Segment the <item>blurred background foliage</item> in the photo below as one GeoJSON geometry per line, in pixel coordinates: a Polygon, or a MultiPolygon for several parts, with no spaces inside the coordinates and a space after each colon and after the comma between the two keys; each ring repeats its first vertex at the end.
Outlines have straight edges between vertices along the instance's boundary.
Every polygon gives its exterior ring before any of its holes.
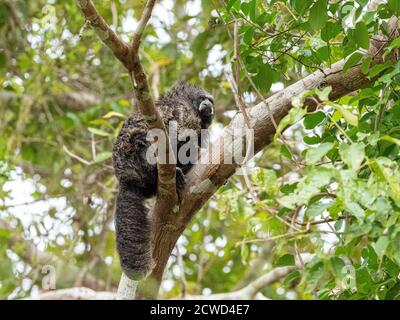
{"type": "MultiPolygon", "coordinates": [[[[362,62],[364,74],[373,78],[384,70],[385,74],[372,84],[334,103],[327,100],[328,88],[304,94],[317,94],[322,102],[316,112],[307,113],[300,101],[280,125],[275,141],[250,163],[250,186],[242,175],[236,175],[216,193],[197,215],[178,243],[165,274],[161,295],[166,298],[189,294],[228,292],[242,287],[272,268],[291,264],[302,254],[313,254],[313,259],[304,267],[262,291],[267,297],[286,299],[374,299],[396,299],[400,297],[400,228],[398,224],[400,201],[400,172],[398,166],[400,141],[399,64],[390,62],[370,68],[370,61],[361,59],[360,51],[368,50],[370,37],[379,31],[387,34],[387,18],[400,13],[398,1],[257,0],[241,1],[200,0],[182,1],[161,0],[155,9],[143,42],[141,55],[155,98],[180,80],[196,83],[211,91],[216,101],[216,120],[212,127],[212,136],[216,136],[236,112],[229,76],[233,55],[233,21],[239,22],[240,77],[246,103],[250,106],[309,74],[347,57],[346,69],[362,62]]],[[[96,290],[115,291],[120,277],[119,261],[115,251],[113,217],[117,184],[112,172],[111,154],[112,144],[125,117],[133,107],[128,74],[86,24],[74,0],[0,0],[0,299],[13,299],[38,295],[49,272],[43,266],[54,266],[57,273],[57,289],[83,285],[96,290]]],[[[102,16],[128,42],[145,2],[136,0],[94,1],[102,16]]],[[[396,38],[384,53],[390,57],[400,46],[400,40],[396,38]]]]}

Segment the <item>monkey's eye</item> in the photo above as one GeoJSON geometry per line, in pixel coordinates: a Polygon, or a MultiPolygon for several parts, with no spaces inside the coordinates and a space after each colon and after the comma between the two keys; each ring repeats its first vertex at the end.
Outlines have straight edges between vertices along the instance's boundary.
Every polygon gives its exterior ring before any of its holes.
{"type": "Polygon", "coordinates": [[[199,108],[201,104],[204,100],[204,98],[200,97],[196,97],[198,98],[193,99],[193,105],[195,108],[199,108]]]}

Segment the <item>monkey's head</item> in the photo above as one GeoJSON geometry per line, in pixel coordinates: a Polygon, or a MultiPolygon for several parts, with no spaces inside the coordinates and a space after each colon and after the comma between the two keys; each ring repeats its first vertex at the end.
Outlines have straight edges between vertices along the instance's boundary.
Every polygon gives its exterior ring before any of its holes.
{"type": "Polygon", "coordinates": [[[183,82],[181,82],[172,90],[178,95],[188,103],[192,106],[202,120],[206,127],[209,126],[214,116],[214,100],[211,94],[207,91],[201,87],[183,82]]]}

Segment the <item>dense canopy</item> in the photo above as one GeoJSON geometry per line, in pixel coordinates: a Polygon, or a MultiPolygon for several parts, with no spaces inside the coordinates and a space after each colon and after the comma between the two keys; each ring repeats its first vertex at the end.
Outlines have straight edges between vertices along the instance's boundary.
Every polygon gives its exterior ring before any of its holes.
{"type": "MultiPolygon", "coordinates": [[[[272,103],[284,89],[311,74],[328,77],[324,72],[344,59],[337,74],[346,90],[327,81],[308,84],[300,95],[288,96],[290,107],[270,124],[275,136],[258,136],[259,141],[271,142],[215,192],[196,214],[179,239],[165,269],[159,297],[165,298],[236,294],[235,298],[308,299],[400,299],[400,168],[400,73],[399,0],[339,0],[202,0],[184,1],[160,0],[155,6],[141,42],[140,57],[148,78],[152,96],[156,98],[180,80],[199,84],[214,95],[216,116],[211,128],[211,141],[215,140],[235,115],[266,100],[272,103]]],[[[77,2],[70,0],[3,0],[0,6],[0,300],[41,296],[46,290],[84,287],[99,291],[116,292],[121,274],[115,243],[114,212],[117,184],[111,161],[112,145],[126,117],[135,106],[129,74],[85,19],[77,2]]],[[[130,42],[146,1],[126,0],[92,1],[110,27],[125,41],[130,42]]]]}

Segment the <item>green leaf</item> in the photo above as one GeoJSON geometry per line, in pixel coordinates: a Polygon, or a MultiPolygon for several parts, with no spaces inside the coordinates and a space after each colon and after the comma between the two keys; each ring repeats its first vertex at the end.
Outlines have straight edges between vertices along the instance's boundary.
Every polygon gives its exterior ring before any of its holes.
{"type": "Polygon", "coordinates": [[[249,249],[248,247],[244,242],[241,247],[241,260],[244,265],[247,264],[247,259],[249,255],[249,249]]]}
{"type": "Polygon", "coordinates": [[[249,14],[250,8],[250,3],[246,2],[242,2],[240,7],[241,11],[247,16],[249,14]]]}
{"type": "Polygon", "coordinates": [[[328,21],[325,26],[321,31],[321,39],[326,42],[328,42],[332,39],[336,37],[342,30],[340,23],[336,23],[329,21],[328,21]]]}
{"type": "Polygon", "coordinates": [[[258,14],[257,5],[257,0],[251,0],[249,10],[249,16],[251,20],[251,21],[256,22],[258,14]]]}
{"type": "Polygon", "coordinates": [[[398,264],[400,265],[400,232],[398,232],[395,236],[392,244],[393,250],[393,257],[398,264]]]}
{"type": "Polygon", "coordinates": [[[297,270],[296,270],[292,272],[287,276],[286,276],[283,282],[283,284],[287,287],[291,286],[294,280],[299,279],[301,276],[300,272],[297,270]]]}
{"type": "Polygon", "coordinates": [[[110,127],[108,128],[113,128],[112,124],[109,122],[103,119],[97,119],[90,121],[90,125],[101,126],[110,127]]]}
{"type": "Polygon", "coordinates": [[[379,265],[377,259],[378,258],[376,253],[372,246],[370,245],[362,250],[362,256],[368,263],[369,270],[370,269],[376,271],[379,267],[379,265]]]}
{"type": "Polygon", "coordinates": [[[341,114],[345,121],[351,125],[356,126],[354,127],[358,126],[358,117],[350,111],[347,109],[338,104],[332,103],[329,102],[328,104],[332,106],[341,114]]]}
{"type": "Polygon", "coordinates": [[[365,213],[361,206],[358,203],[354,202],[346,202],[346,207],[349,212],[356,217],[356,218],[361,219],[364,217],[365,213]]]}
{"type": "Polygon", "coordinates": [[[269,90],[271,86],[276,73],[271,67],[269,64],[262,64],[258,69],[258,73],[257,75],[253,77],[253,80],[258,89],[260,89],[263,93],[267,93],[269,90]]]}
{"type": "Polygon", "coordinates": [[[331,86],[327,86],[322,89],[322,90],[317,88],[316,90],[315,88],[315,92],[318,97],[321,101],[328,101],[329,99],[329,94],[331,93],[332,89],[332,87],[331,86]]]}
{"type": "Polygon", "coordinates": [[[393,65],[393,63],[392,61],[388,61],[382,64],[378,64],[373,66],[370,70],[368,75],[371,79],[377,76],[383,72],[383,71],[387,69],[393,65]]]}
{"type": "Polygon", "coordinates": [[[322,262],[316,262],[310,269],[306,270],[305,279],[306,286],[305,290],[306,292],[310,292],[314,290],[317,286],[324,273],[324,269],[323,264],[322,262]]]}
{"type": "Polygon", "coordinates": [[[323,167],[309,168],[308,174],[296,185],[296,189],[287,195],[277,199],[280,204],[289,209],[295,209],[296,206],[304,205],[317,193],[321,192],[321,188],[329,184],[332,177],[333,171],[327,168],[323,167]]]}
{"type": "Polygon", "coordinates": [[[313,30],[319,30],[321,29],[325,26],[328,19],[327,8],[327,0],[319,0],[311,7],[310,12],[309,22],[313,30]]]}
{"type": "Polygon", "coordinates": [[[125,117],[126,116],[118,112],[114,111],[111,111],[109,112],[105,115],[103,117],[104,119],[108,119],[114,117],[118,117],[124,119],[125,117]]]}
{"type": "Polygon", "coordinates": [[[364,144],[360,143],[352,143],[351,145],[347,144],[341,144],[339,147],[339,153],[343,161],[348,165],[350,169],[357,171],[358,171],[365,157],[365,151],[364,144]]]}
{"type": "Polygon", "coordinates": [[[295,265],[295,259],[293,255],[291,254],[286,254],[277,259],[275,266],[290,266],[295,265]]]}
{"type": "Polygon", "coordinates": [[[368,271],[366,267],[362,267],[358,269],[356,269],[356,286],[358,291],[362,293],[368,292],[372,281],[371,276],[368,271]]]}
{"type": "Polygon", "coordinates": [[[354,38],[359,47],[363,48],[367,50],[369,49],[369,36],[367,28],[364,22],[362,21],[361,21],[356,24],[354,35],[354,38]]]}
{"type": "Polygon", "coordinates": [[[227,9],[229,10],[239,1],[237,0],[229,0],[227,3],[227,9]]]}
{"type": "Polygon", "coordinates": [[[392,78],[400,74],[400,62],[398,62],[395,67],[391,72],[386,73],[378,79],[379,81],[387,84],[388,85],[392,82],[392,78]]]}
{"type": "Polygon", "coordinates": [[[361,65],[361,70],[363,73],[364,74],[368,74],[369,70],[370,70],[370,66],[372,61],[372,57],[369,57],[364,60],[363,61],[361,65]]]}
{"type": "Polygon", "coordinates": [[[304,91],[300,94],[292,98],[291,101],[293,107],[302,107],[304,106],[304,102],[306,98],[315,94],[315,89],[310,89],[312,90],[308,90],[304,91]]]}
{"type": "Polygon", "coordinates": [[[304,117],[304,125],[307,130],[311,130],[313,129],[323,121],[326,117],[325,113],[321,111],[319,111],[310,114],[304,117]]]}
{"type": "Polygon", "coordinates": [[[312,0],[291,0],[291,6],[301,15],[302,15],[307,12],[307,9],[310,8],[310,7],[313,2],[312,0]]]}
{"type": "Polygon", "coordinates": [[[400,146],[400,139],[397,139],[392,137],[388,135],[385,135],[381,137],[380,136],[379,140],[382,140],[390,142],[396,144],[400,146]]]}
{"type": "Polygon", "coordinates": [[[279,135],[284,129],[290,125],[292,125],[297,122],[301,120],[307,112],[305,108],[297,107],[290,109],[289,113],[281,120],[276,131],[275,138],[279,136],[279,135]]]}
{"type": "Polygon", "coordinates": [[[363,56],[364,55],[358,52],[356,52],[352,54],[346,62],[343,68],[342,73],[346,73],[350,68],[354,66],[360,61],[363,56]]]}
{"type": "Polygon", "coordinates": [[[400,14],[400,1],[398,0],[388,0],[388,6],[394,11],[398,14],[400,14]]]}
{"type": "Polygon", "coordinates": [[[4,69],[6,65],[7,61],[6,60],[6,56],[4,52],[0,52],[0,69],[4,69]]]}
{"type": "Polygon", "coordinates": [[[334,144],[330,142],[326,142],[328,143],[323,143],[319,145],[319,146],[315,148],[311,148],[307,150],[306,157],[305,159],[307,163],[311,165],[316,163],[324,157],[332,148],[334,144]]]}
{"type": "Polygon", "coordinates": [[[396,49],[400,47],[400,37],[396,37],[398,38],[394,39],[385,51],[384,57],[385,57],[391,52],[395,49],[396,49]]]}
{"type": "Polygon", "coordinates": [[[343,260],[339,257],[333,256],[330,260],[332,269],[334,274],[336,278],[342,279],[343,275],[343,269],[345,266],[345,264],[343,260]]]}
{"type": "Polygon", "coordinates": [[[303,139],[304,142],[309,145],[313,145],[317,144],[321,142],[321,137],[317,135],[312,135],[314,136],[304,136],[303,139]]]}
{"type": "Polygon", "coordinates": [[[284,157],[288,158],[289,159],[293,158],[292,157],[291,153],[287,145],[286,144],[282,144],[280,150],[280,154],[284,157]]]}
{"type": "Polygon", "coordinates": [[[315,56],[319,62],[328,62],[329,60],[331,50],[330,49],[328,46],[324,46],[319,48],[315,52],[315,56]]]}
{"type": "Polygon", "coordinates": [[[371,168],[380,180],[387,183],[390,195],[390,196],[397,205],[400,206],[400,174],[397,163],[394,162],[387,158],[383,157],[380,157],[370,162],[370,166],[371,168]]]}
{"type": "Polygon", "coordinates": [[[305,213],[306,216],[312,218],[314,218],[322,214],[325,210],[331,206],[331,204],[329,203],[323,203],[319,201],[315,202],[308,207],[305,213]]]}
{"type": "Polygon", "coordinates": [[[244,43],[247,43],[245,44],[250,45],[252,41],[255,29],[252,27],[251,27],[244,33],[243,38],[244,43]]]}
{"type": "Polygon", "coordinates": [[[280,186],[276,172],[273,170],[265,170],[265,178],[266,182],[265,186],[265,190],[267,194],[273,196],[278,194],[280,186]]]}
{"type": "Polygon", "coordinates": [[[88,130],[89,131],[94,134],[96,135],[103,136],[107,136],[107,137],[112,135],[112,134],[100,129],[94,128],[93,127],[89,127],[88,130]]]}
{"type": "Polygon", "coordinates": [[[390,241],[388,236],[380,236],[378,240],[373,246],[375,250],[378,257],[382,258],[385,253],[390,241]]]}
{"type": "Polygon", "coordinates": [[[107,152],[102,152],[97,154],[94,160],[95,163],[103,162],[104,161],[110,158],[111,158],[112,154],[112,152],[111,152],[105,151],[107,152]]]}

